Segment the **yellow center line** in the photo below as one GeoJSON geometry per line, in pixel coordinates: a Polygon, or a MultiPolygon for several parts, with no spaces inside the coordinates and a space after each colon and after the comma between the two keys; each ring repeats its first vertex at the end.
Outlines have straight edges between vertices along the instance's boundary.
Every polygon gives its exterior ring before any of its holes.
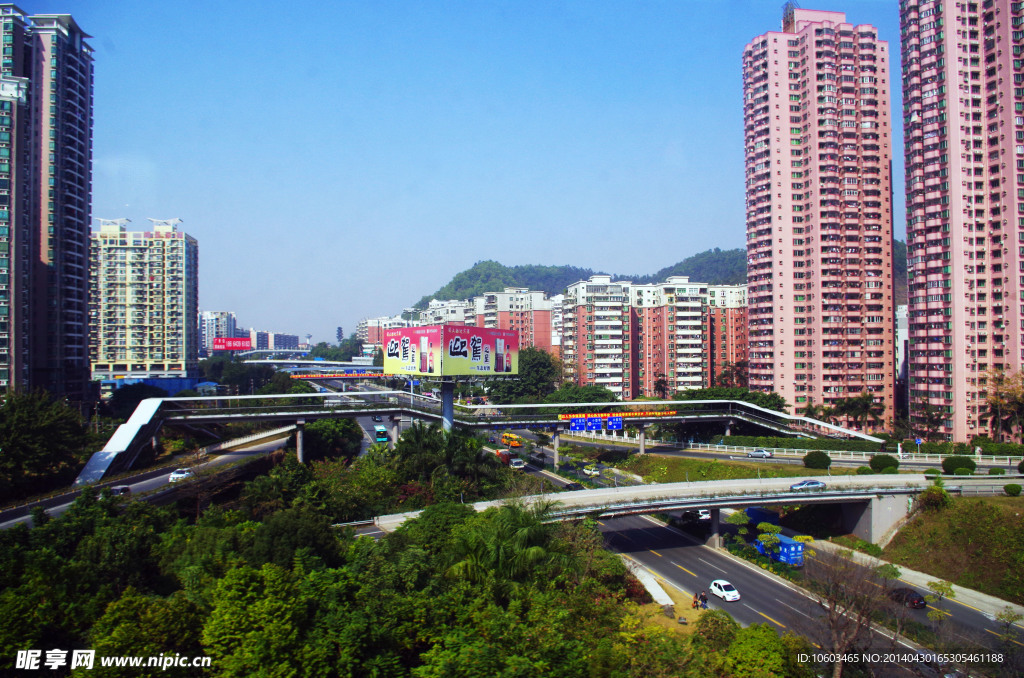
{"type": "Polygon", "coordinates": [[[931,605],[926,606],[930,609],[934,610],[951,617],[952,615],[951,613],[944,610],[940,610],[939,608],[936,608],[931,605]]]}
{"type": "Polygon", "coordinates": [[[767,619],[781,628],[785,629],[786,627],[780,623],[768,616],[761,612],[757,613],[767,619]]]}
{"type": "Polygon", "coordinates": [[[689,574],[695,577],[697,576],[696,574],[684,567],[680,565],[674,563],[676,566],[689,574]]]}
{"type": "Polygon", "coordinates": [[[653,550],[648,551],[659,557],[663,557],[661,554],[653,550]]]}
{"type": "Polygon", "coordinates": [[[606,524],[602,522],[598,520],[599,521],[595,521],[600,525],[603,526],[606,524]]]}
{"type": "MultiPolygon", "coordinates": [[[[1002,639],[1005,637],[1001,634],[996,632],[989,629],[984,630],[1002,639]]],[[[1019,642],[1010,638],[1004,638],[1016,644],[1024,646],[1024,643],[1019,642]]]]}

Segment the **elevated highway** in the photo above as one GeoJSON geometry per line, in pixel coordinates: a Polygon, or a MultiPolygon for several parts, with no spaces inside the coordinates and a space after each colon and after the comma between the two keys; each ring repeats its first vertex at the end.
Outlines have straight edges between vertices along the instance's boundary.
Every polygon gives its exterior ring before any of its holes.
{"type": "MultiPolygon", "coordinates": [[[[742,509],[751,506],[833,503],[843,504],[843,521],[851,533],[874,543],[909,514],[913,498],[932,483],[923,474],[878,475],[830,477],[825,490],[812,492],[789,490],[797,478],[785,478],[687,482],[608,488],[523,497],[520,501],[528,506],[546,502],[557,502],[548,515],[554,520],[567,520],[585,517],[603,518],[701,508],[712,510],[712,544],[717,545],[719,532],[718,515],[721,508],[742,509]]],[[[374,522],[382,531],[389,532],[418,515],[419,511],[378,517],[374,522]]],[[[501,505],[507,501],[492,501],[473,504],[477,512],[501,505]]]]}

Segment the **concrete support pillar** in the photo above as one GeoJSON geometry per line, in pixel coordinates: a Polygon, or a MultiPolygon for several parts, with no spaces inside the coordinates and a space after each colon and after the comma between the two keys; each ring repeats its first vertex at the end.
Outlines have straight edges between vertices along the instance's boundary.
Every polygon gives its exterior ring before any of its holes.
{"type": "Polygon", "coordinates": [[[720,534],[720,509],[716,508],[710,509],[711,515],[711,520],[710,533],[706,545],[707,545],[713,548],[721,548],[722,544],[722,540],[720,534]]]}
{"type": "Polygon", "coordinates": [[[450,432],[453,428],[454,414],[454,381],[442,381],[441,386],[442,426],[444,431],[450,432]]]}
{"type": "Polygon", "coordinates": [[[560,434],[560,429],[556,428],[553,433],[552,438],[552,444],[554,451],[554,467],[556,471],[559,466],[560,462],[559,454],[560,434]]]}
{"type": "Polygon", "coordinates": [[[725,432],[724,435],[726,436],[730,436],[731,434],[731,429],[733,422],[732,420],[727,420],[725,428],[725,432]]]}
{"type": "Polygon", "coordinates": [[[645,430],[646,426],[642,424],[639,427],[639,454],[645,454],[645,430]]]}
{"type": "Polygon", "coordinates": [[[304,464],[305,462],[303,439],[305,420],[298,420],[296,423],[296,441],[297,459],[300,464],[304,464]]]}
{"type": "Polygon", "coordinates": [[[400,415],[397,417],[392,417],[391,422],[392,422],[391,433],[391,439],[389,442],[389,447],[393,450],[396,443],[399,437],[400,433],[400,423],[401,419],[400,415]]]}

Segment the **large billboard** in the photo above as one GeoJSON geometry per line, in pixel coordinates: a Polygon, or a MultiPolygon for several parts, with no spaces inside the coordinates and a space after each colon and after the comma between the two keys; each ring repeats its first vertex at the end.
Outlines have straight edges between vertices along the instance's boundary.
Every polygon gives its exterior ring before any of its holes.
{"type": "Polygon", "coordinates": [[[467,326],[446,325],[389,329],[382,332],[385,351],[383,370],[385,374],[416,376],[497,376],[518,374],[518,332],[467,326]]]}
{"type": "Polygon", "coordinates": [[[232,350],[252,350],[251,338],[247,337],[241,338],[214,337],[213,340],[213,351],[232,350]]]}

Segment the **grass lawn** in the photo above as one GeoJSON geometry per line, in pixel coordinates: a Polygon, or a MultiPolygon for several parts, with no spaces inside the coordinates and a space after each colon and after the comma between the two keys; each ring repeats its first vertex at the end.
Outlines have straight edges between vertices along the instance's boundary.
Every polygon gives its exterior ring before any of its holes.
{"type": "Polygon", "coordinates": [[[1020,565],[1024,560],[1024,497],[954,497],[950,507],[938,512],[920,514],[907,524],[884,550],[882,558],[948,581],[1024,605],[1024,572],[1020,565]]]}
{"type": "MultiPolygon", "coordinates": [[[[617,464],[619,467],[642,476],[644,480],[664,483],[673,482],[740,479],[761,477],[766,478],[821,476],[828,475],[826,471],[806,468],[801,465],[743,461],[728,461],[662,456],[648,454],[643,456],[635,455],[617,464]]],[[[846,467],[832,469],[832,475],[853,475],[856,469],[846,467]]]]}

